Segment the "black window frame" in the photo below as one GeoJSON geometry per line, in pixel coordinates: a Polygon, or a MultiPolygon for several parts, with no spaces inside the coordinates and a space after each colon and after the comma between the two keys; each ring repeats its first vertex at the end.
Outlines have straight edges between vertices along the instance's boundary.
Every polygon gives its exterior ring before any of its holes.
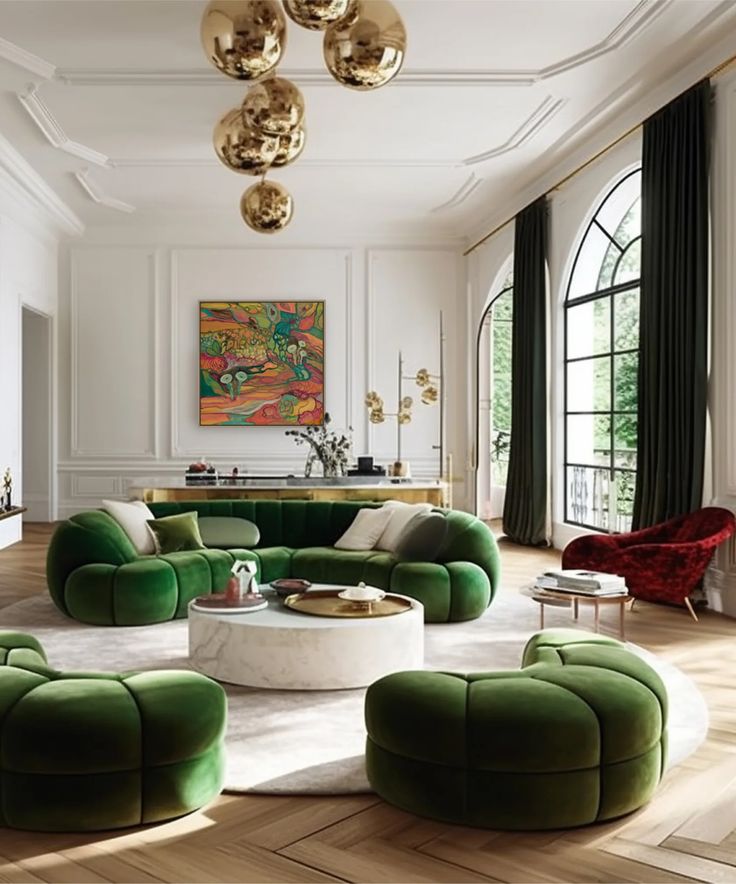
{"type": "MultiPolygon", "coordinates": [[[[623,467],[616,465],[615,435],[616,417],[630,415],[637,416],[637,411],[615,409],[615,358],[635,353],[639,356],[640,347],[615,349],[615,311],[616,295],[629,291],[640,289],[641,277],[612,285],[570,299],[570,292],[581,255],[585,249],[591,229],[595,227],[603,233],[611,244],[620,250],[609,279],[615,281],[622,257],[636,243],[641,241],[641,231],[622,247],[615,239],[615,233],[610,233],[598,220],[600,213],[618,188],[633,176],[641,174],[641,167],[636,167],[620,178],[601,200],[580,241],[569,276],[564,307],[564,353],[563,430],[564,436],[563,459],[564,523],[599,532],[618,533],[612,529],[617,509],[612,512],[609,498],[607,528],[576,520],[570,515],[568,471],[571,467],[608,472],[609,482],[618,473],[636,474],[637,468],[623,467]],[[609,314],[609,350],[580,357],[568,357],[568,312],[570,308],[603,299],[608,298],[609,314]],[[610,394],[608,410],[572,411],[568,410],[568,367],[571,363],[589,361],[596,358],[608,358],[610,365],[610,394]],[[570,415],[608,416],[610,425],[610,439],[608,465],[571,462],[568,456],[568,419],[570,415]]],[[[626,215],[619,220],[619,226],[626,215]]]]}

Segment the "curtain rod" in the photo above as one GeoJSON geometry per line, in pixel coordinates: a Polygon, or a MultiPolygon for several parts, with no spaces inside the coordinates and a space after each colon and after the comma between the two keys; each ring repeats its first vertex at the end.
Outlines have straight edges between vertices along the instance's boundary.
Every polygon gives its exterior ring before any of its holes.
{"type": "MultiPolygon", "coordinates": [[[[602,156],[643,127],[644,120],[631,127],[576,168],[547,190],[542,195],[546,195],[559,189],[583,170],[595,162],[602,156]]],[[[515,220],[515,214],[498,225],[463,252],[463,258],[467,256],[480,246],[515,220]]],[[[700,79],[712,79],[723,72],[736,62],[736,54],[721,63],[700,79]]]]}

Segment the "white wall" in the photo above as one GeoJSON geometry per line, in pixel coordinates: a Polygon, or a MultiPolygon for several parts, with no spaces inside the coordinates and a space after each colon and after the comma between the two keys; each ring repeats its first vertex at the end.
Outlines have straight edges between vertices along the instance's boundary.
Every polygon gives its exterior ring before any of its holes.
{"type": "MultiPolygon", "coordinates": [[[[0,474],[9,466],[13,477],[13,502],[23,502],[22,461],[22,332],[21,313],[23,304],[52,317],[56,313],[57,294],[57,246],[55,238],[39,224],[30,230],[21,219],[24,214],[16,201],[4,192],[2,176],[0,174],[0,382],[2,386],[2,410],[0,420],[0,474]]],[[[0,549],[21,539],[22,525],[20,518],[14,517],[0,522],[0,549]]],[[[54,393],[52,389],[51,397],[53,413],[54,393]]],[[[52,413],[52,427],[56,417],[52,413]]]]}
{"type": "MultiPolygon", "coordinates": [[[[101,497],[125,496],[132,480],[146,476],[181,475],[186,464],[202,456],[228,471],[235,465],[257,475],[303,471],[306,450],[284,435],[284,428],[198,426],[198,301],[203,300],[325,299],[326,303],[326,407],[336,428],[354,427],[354,454],[372,453],[382,463],[395,458],[395,421],[377,428],[370,427],[363,401],[367,389],[377,389],[386,399],[386,411],[394,411],[397,351],[401,346],[409,374],[424,366],[435,372],[439,359],[438,310],[444,310],[448,331],[449,443],[457,464],[464,465],[466,448],[464,383],[466,363],[462,337],[466,322],[464,267],[457,249],[451,246],[392,248],[384,245],[332,247],[269,246],[260,248],[218,247],[193,233],[183,246],[140,231],[128,245],[98,229],[85,243],[73,246],[63,254],[60,337],[61,396],[60,405],[60,515],[99,505],[101,497]]],[[[437,410],[416,403],[414,422],[403,431],[404,454],[418,477],[437,477],[437,410]]],[[[456,503],[464,501],[464,487],[455,485],[456,503]]]]}

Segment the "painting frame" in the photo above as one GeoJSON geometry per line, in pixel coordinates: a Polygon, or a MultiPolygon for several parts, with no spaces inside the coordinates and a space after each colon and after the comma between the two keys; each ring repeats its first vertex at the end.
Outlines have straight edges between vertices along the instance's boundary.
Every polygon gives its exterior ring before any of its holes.
{"type": "Polygon", "coordinates": [[[206,298],[198,301],[198,368],[199,384],[198,407],[200,427],[253,427],[294,428],[325,425],[325,379],[326,299],[275,299],[243,300],[206,298]]]}

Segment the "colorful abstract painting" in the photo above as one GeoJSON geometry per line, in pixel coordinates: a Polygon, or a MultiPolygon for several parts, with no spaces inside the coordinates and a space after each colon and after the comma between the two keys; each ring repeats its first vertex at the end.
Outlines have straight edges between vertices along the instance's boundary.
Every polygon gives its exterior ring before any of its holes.
{"type": "Polygon", "coordinates": [[[324,418],[324,301],[241,302],[207,302],[200,302],[200,426],[269,426],[322,425],[324,418]]]}

